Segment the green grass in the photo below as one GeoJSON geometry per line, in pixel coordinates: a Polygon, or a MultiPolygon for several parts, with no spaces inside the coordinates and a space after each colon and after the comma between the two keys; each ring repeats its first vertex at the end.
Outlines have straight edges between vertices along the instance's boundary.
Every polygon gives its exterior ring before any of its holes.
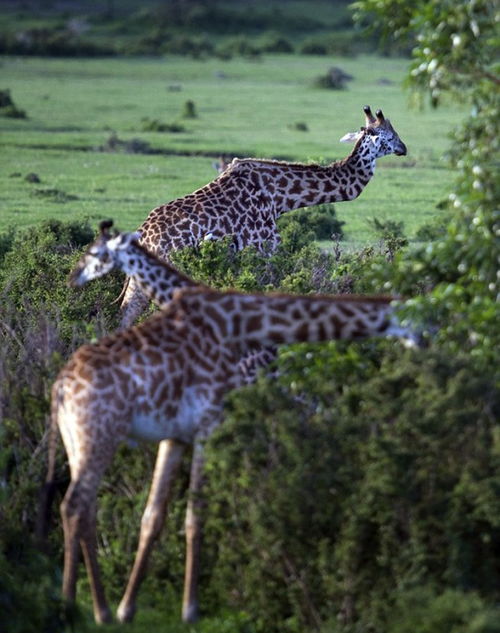
{"type": "Polygon", "coordinates": [[[138,597],[137,612],[132,623],[121,624],[116,621],[116,610],[118,606],[118,602],[109,601],[109,605],[113,615],[114,622],[106,626],[98,625],[94,621],[89,587],[82,568],[80,572],[81,580],[79,584],[77,595],[78,615],[73,633],[100,633],[104,630],[108,633],[149,633],[153,632],[170,633],[250,633],[253,629],[252,620],[249,614],[232,610],[222,609],[215,615],[202,614],[199,620],[193,624],[184,623],[181,619],[181,601],[179,596],[173,596],[166,587],[163,599],[158,597],[157,591],[153,600],[148,593],[148,576],[145,580],[138,597]]]}
{"type": "Polygon", "coordinates": [[[139,225],[154,206],[193,191],[216,176],[212,163],[217,154],[328,161],[345,157],[352,147],[337,142],[342,135],[358,128],[363,122],[361,107],[366,103],[382,108],[410,149],[407,158],[387,157],[379,161],[375,177],[357,201],[337,204],[338,216],[345,221],[346,239],[354,245],[376,239],[367,221],[371,218],[402,220],[409,236],[437,213],[435,205],[449,193],[454,179],[442,158],[449,144],[447,135],[462,113],[447,106],[437,111],[410,109],[402,84],[408,61],[373,57],[348,59],[274,55],[257,62],[237,60],[226,62],[215,60],[198,61],[183,58],[70,60],[29,58],[3,58],[2,88],[8,88],[16,105],[27,112],[28,120],[0,118],[1,147],[0,180],[3,194],[0,203],[0,231],[12,226],[27,227],[51,216],[63,219],[89,218],[93,222],[111,216],[122,229],[133,229],[139,225]],[[312,81],[334,64],[355,76],[346,91],[331,91],[312,88],[312,81]],[[139,138],[160,154],[105,153],[97,149],[105,144],[113,131],[123,141],[139,138]],[[178,133],[141,132],[141,120],[145,117],[167,123],[182,122],[186,131],[178,133]],[[197,119],[180,119],[185,100],[194,100],[198,114],[197,119]],[[26,182],[26,175],[33,172],[39,176],[41,183],[26,182]],[[307,123],[308,132],[292,129],[296,122],[307,123]]]}

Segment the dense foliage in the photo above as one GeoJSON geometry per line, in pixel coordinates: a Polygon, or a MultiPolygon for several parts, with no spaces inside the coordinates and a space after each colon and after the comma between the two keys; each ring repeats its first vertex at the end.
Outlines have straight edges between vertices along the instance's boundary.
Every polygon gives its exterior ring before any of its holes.
{"type": "MultiPolygon", "coordinates": [[[[370,342],[354,345],[295,346],[283,351],[278,365],[282,376],[275,384],[264,378],[229,399],[226,422],[209,445],[207,523],[204,553],[203,604],[209,612],[247,613],[232,621],[233,630],[268,631],[340,630],[384,630],[389,612],[411,631],[410,603],[423,623],[432,617],[465,633],[477,621],[492,621],[492,603],[498,599],[498,488],[499,435],[494,423],[500,408],[492,374],[484,374],[480,363],[466,355],[453,356],[432,343],[429,349],[404,352],[397,342],[370,342]],[[457,615],[449,606],[456,599],[465,605],[457,615]]],[[[2,374],[3,559],[0,574],[9,611],[29,595],[37,630],[55,630],[68,616],[57,599],[62,548],[61,528],[54,512],[50,562],[34,550],[33,534],[38,494],[44,472],[49,389],[58,367],[76,344],[114,325],[111,301],[119,292],[121,279],[96,281],[79,293],[66,287],[66,276],[82,245],[93,235],[88,226],[50,222],[34,231],[4,235],[2,275],[2,374]],[[45,580],[34,588],[22,580],[39,574],[45,580]]],[[[343,252],[340,245],[328,255],[318,250],[296,222],[288,222],[279,252],[265,260],[251,249],[235,254],[225,242],[204,242],[199,249],[176,253],[176,263],[194,277],[220,287],[234,286],[246,290],[278,288],[294,292],[375,290],[372,269],[393,258],[385,247],[352,254],[343,252]]],[[[100,557],[109,596],[117,601],[134,554],[137,533],[127,526],[139,524],[155,453],[153,446],[135,450],[123,447],[103,483],[99,513],[100,557]]],[[[175,611],[183,576],[183,497],[188,469],[187,463],[169,516],[169,528],[154,553],[144,590],[143,605],[168,605],[175,611]]],[[[69,480],[62,454],[58,463],[59,500],[69,480]]],[[[11,630],[23,630],[24,616],[20,613],[11,630]]]]}
{"type": "Polygon", "coordinates": [[[316,3],[317,15],[313,15],[306,5],[297,4],[290,10],[287,0],[280,0],[270,5],[265,2],[221,2],[217,0],[168,0],[161,2],[151,0],[138,6],[126,3],[69,3],[65,6],[47,4],[35,8],[40,25],[33,24],[33,16],[29,11],[5,9],[9,19],[0,31],[0,53],[12,55],[27,55],[88,57],[110,55],[183,55],[197,58],[212,56],[224,59],[240,56],[254,58],[266,53],[339,55],[348,55],[375,46],[373,41],[368,45],[357,37],[347,8],[348,0],[338,0],[334,3],[316,3]]]}
{"type": "Polygon", "coordinates": [[[437,106],[445,94],[469,104],[471,112],[455,135],[449,158],[458,175],[454,191],[450,193],[449,202],[453,211],[446,235],[441,239],[414,252],[401,255],[394,269],[381,273],[393,278],[388,286],[406,295],[418,281],[429,293],[422,299],[415,302],[414,314],[440,325],[438,337],[453,352],[468,349],[473,356],[494,362],[494,355],[500,344],[500,323],[498,305],[498,264],[500,220],[500,188],[495,172],[499,156],[499,137],[498,112],[500,101],[498,66],[494,55],[496,37],[495,4],[489,1],[445,3],[433,2],[401,3],[390,0],[379,1],[363,0],[355,3],[359,19],[368,20],[386,34],[390,33],[401,39],[416,38],[417,44],[413,50],[414,61],[409,72],[409,85],[422,95],[428,93],[432,106],[437,106]]]}
{"type": "MultiPolygon", "coordinates": [[[[407,3],[396,0],[359,0],[356,14],[380,33],[391,33],[401,46],[414,46],[410,84],[429,94],[432,106],[456,92],[471,110],[455,136],[449,157],[457,172],[457,183],[449,198],[446,230],[441,220],[426,229],[432,240],[419,247],[408,248],[401,225],[373,220],[382,245],[345,253],[339,240],[327,254],[312,244],[311,213],[288,216],[282,226],[283,243],[273,257],[263,258],[251,248],[235,254],[224,239],[174,254],[175,263],[194,278],[219,287],[297,292],[393,292],[409,297],[403,315],[426,330],[426,348],[405,351],[395,340],[283,348],[277,366],[281,375],[275,382],[265,377],[228,398],[226,421],[209,443],[205,544],[203,553],[202,604],[207,613],[233,614],[208,630],[256,633],[319,631],[345,633],[498,633],[500,629],[500,402],[498,384],[500,317],[498,306],[499,194],[494,168],[498,161],[498,79],[492,57],[494,35],[493,4],[487,0],[407,3]]],[[[0,611],[8,616],[8,631],[58,631],[78,616],[65,610],[59,599],[62,531],[54,510],[48,556],[35,549],[34,533],[40,484],[44,478],[49,390],[58,369],[76,346],[115,327],[120,276],[95,281],[79,292],[67,288],[67,273],[94,231],[86,224],[52,221],[25,232],[12,231],[0,236],[0,611]]],[[[154,459],[154,446],[122,448],[103,484],[99,517],[99,552],[106,587],[112,600],[118,599],[133,558],[141,512],[154,459]]],[[[188,471],[186,463],[169,515],[169,527],[154,552],[141,603],[176,610],[183,575],[183,495],[188,471]]],[[[326,237],[342,232],[334,214],[323,209],[316,224],[326,237]]],[[[61,451],[57,465],[58,500],[67,486],[68,474],[61,451]]],[[[86,580],[81,581],[80,595],[89,595],[86,580]]]]}

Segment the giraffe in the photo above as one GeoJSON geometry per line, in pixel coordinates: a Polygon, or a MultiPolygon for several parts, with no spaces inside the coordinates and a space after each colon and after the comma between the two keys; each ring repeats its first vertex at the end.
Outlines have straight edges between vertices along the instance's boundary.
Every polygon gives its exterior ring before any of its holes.
{"type": "MultiPolygon", "coordinates": [[[[136,282],[145,296],[160,308],[165,308],[170,302],[175,289],[183,287],[206,287],[183,274],[145,249],[139,242],[140,232],[126,233],[115,232],[114,236],[109,232],[113,225],[112,219],[100,222],[100,233],[97,239],[91,243],[70,274],[69,285],[74,286],[81,286],[91,280],[107,274],[116,268],[123,271],[136,282]]],[[[275,347],[253,351],[238,362],[243,384],[250,384],[254,382],[260,369],[267,366],[276,359],[277,351],[275,347]]]]}
{"type": "MultiPolygon", "coordinates": [[[[153,209],[140,227],[141,243],[163,260],[168,259],[169,251],[197,244],[208,236],[214,239],[227,235],[233,235],[234,247],[240,249],[251,244],[264,253],[275,251],[280,240],[276,222],[281,214],[299,208],[329,202],[353,200],[360,194],[373,176],[377,158],[393,153],[399,156],[406,155],[407,148],[380,109],[373,115],[369,106],[364,106],[365,124],[359,132],[346,134],[340,141],[356,143],[349,157],[326,166],[259,159],[234,159],[219,177],[193,193],[153,209]]],[[[128,279],[123,291],[121,329],[130,326],[146,308],[147,300],[134,280],[128,279]]]]}
{"type": "Polygon", "coordinates": [[[398,323],[389,297],[338,296],[270,294],[247,294],[186,287],[176,290],[168,306],[139,325],[78,348],[59,373],[51,392],[51,435],[47,484],[53,480],[56,447],[55,431],[58,427],[68,456],[71,480],[61,506],[64,540],[63,596],[70,601],[75,601],[78,554],[81,545],[91,588],[95,619],[100,624],[111,620],[97,560],[96,517],[97,495],[99,483],[120,442],[128,436],[161,443],[145,512],[142,519],[136,559],[117,614],[121,622],[132,620],[136,607],[136,597],[153,543],[162,527],[174,479],[186,447],[191,445],[193,451],[186,518],[186,563],[182,615],[184,621],[194,621],[198,615],[198,579],[201,540],[200,495],[203,467],[203,443],[221,422],[224,395],[241,383],[236,361],[255,347],[342,339],[353,340],[368,336],[395,336],[412,340],[412,334],[398,323]]]}

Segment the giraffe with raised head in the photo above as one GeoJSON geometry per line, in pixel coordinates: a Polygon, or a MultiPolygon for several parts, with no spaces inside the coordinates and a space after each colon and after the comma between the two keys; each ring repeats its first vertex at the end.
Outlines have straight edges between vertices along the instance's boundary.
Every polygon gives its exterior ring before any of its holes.
{"type": "MultiPolygon", "coordinates": [[[[71,286],[81,286],[91,280],[105,275],[116,269],[120,270],[132,278],[147,298],[160,308],[166,308],[170,302],[175,290],[182,287],[206,287],[183,274],[145,249],[139,242],[140,232],[127,233],[109,232],[113,225],[112,219],[100,222],[100,232],[96,240],[91,243],[72,271],[69,282],[71,286]]],[[[254,350],[240,360],[238,364],[243,384],[250,384],[254,382],[260,369],[265,368],[276,359],[277,352],[276,347],[254,350]]]]}
{"type": "MultiPolygon", "coordinates": [[[[373,176],[377,158],[393,153],[399,156],[406,155],[407,148],[380,109],[373,115],[369,106],[364,106],[365,124],[359,132],[346,134],[340,141],[356,143],[349,157],[326,166],[259,159],[234,159],[218,178],[191,194],[154,208],[139,229],[142,245],[165,261],[171,250],[196,245],[207,236],[216,239],[228,235],[233,236],[234,246],[239,249],[251,245],[264,252],[271,252],[277,248],[280,239],[276,221],[284,213],[298,208],[331,202],[353,200],[361,193],[373,176]]],[[[129,327],[147,307],[147,299],[133,279],[129,279],[123,292],[121,328],[129,327]]]]}
{"type": "MultiPolygon", "coordinates": [[[[142,520],[137,554],[125,593],[118,609],[118,620],[131,621],[136,608],[136,597],[153,543],[163,524],[174,478],[186,447],[192,444],[193,453],[186,518],[186,566],[182,616],[185,621],[194,621],[199,613],[197,592],[201,537],[199,509],[203,464],[203,442],[221,422],[224,395],[241,382],[237,361],[255,347],[339,339],[357,339],[368,336],[412,336],[397,323],[390,297],[324,296],[219,292],[203,288],[183,288],[176,291],[167,307],[139,325],[79,348],[60,372],[52,388],[51,429],[59,428],[67,452],[72,480],[61,505],[64,534],[63,596],[70,601],[75,601],[78,557],[81,545],[90,582],[96,622],[108,622],[111,618],[100,575],[96,549],[96,510],[98,485],[120,442],[129,436],[159,442],[160,448],[147,505],[142,520]]],[[[48,485],[53,480],[56,445],[53,432],[49,453],[48,485]]]]}

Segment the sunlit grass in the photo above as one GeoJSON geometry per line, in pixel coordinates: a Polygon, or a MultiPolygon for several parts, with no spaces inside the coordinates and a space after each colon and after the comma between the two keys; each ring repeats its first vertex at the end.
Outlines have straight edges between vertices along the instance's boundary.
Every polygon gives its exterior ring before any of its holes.
{"type": "Polygon", "coordinates": [[[80,60],[6,58],[3,62],[3,86],[10,89],[15,103],[29,115],[26,120],[0,118],[2,153],[0,176],[2,191],[0,231],[10,226],[28,226],[48,217],[99,219],[112,216],[122,229],[131,229],[140,224],[154,206],[193,191],[216,176],[212,164],[216,155],[271,157],[303,161],[314,160],[329,161],[345,157],[352,147],[337,140],[363,123],[361,107],[366,103],[382,108],[409,147],[408,157],[380,159],[375,177],[357,201],[337,204],[338,215],[344,220],[347,240],[364,243],[375,237],[367,221],[373,217],[403,221],[409,237],[436,213],[436,205],[452,187],[453,176],[442,159],[449,142],[447,135],[461,113],[450,109],[417,111],[408,108],[408,96],[401,87],[408,60],[368,57],[343,59],[322,57],[273,55],[256,62],[237,60],[226,62],[215,60],[198,61],[183,58],[80,60]],[[334,64],[354,76],[346,91],[331,91],[312,88],[312,81],[334,64]],[[124,141],[139,139],[157,154],[102,153],[112,134],[124,141]],[[146,117],[167,123],[180,122],[186,131],[178,133],[141,132],[141,120],[146,117]],[[189,99],[194,101],[198,118],[181,119],[183,104],[189,99]],[[55,189],[68,195],[51,198],[40,194],[39,189],[55,189]],[[36,173],[42,182],[32,184],[24,179],[28,173],[36,173]],[[296,130],[295,123],[305,123],[307,131],[296,130]]]}

